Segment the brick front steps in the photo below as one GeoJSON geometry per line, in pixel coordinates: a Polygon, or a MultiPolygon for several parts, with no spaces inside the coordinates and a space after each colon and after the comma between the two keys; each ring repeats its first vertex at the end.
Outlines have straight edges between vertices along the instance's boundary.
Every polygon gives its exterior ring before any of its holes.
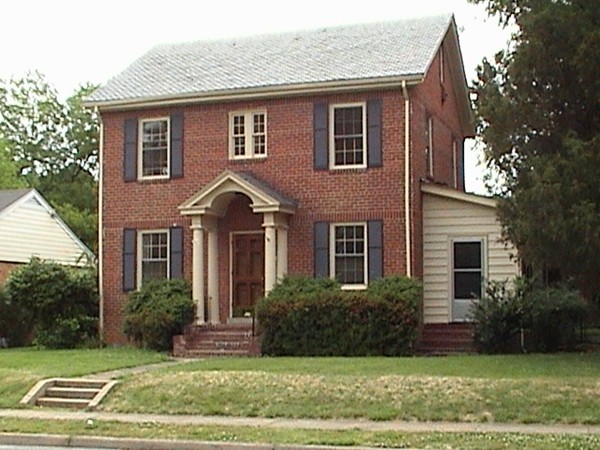
{"type": "Polygon", "coordinates": [[[36,384],[21,401],[22,404],[50,407],[71,408],[79,409],[94,408],[117,382],[113,381],[82,379],[73,379],[53,378],[51,379],[43,380],[36,384]]]}
{"type": "Polygon", "coordinates": [[[220,356],[256,356],[260,355],[260,346],[256,338],[253,333],[253,327],[251,323],[231,323],[233,324],[199,325],[192,325],[185,328],[183,335],[175,336],[173,342],[173,356],[180,357],[198,358],[220,356]]]}

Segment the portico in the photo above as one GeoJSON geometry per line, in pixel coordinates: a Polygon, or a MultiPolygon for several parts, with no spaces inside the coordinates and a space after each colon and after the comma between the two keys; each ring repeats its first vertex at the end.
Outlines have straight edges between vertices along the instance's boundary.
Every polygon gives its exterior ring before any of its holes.
{"type": "MultiPolygon", "coordinates": [[[[219,270],[220,264],[233,264],[233,255],[229,258],[219,252],[219,223],[225,219],[230,204],[240,194],[248,198],[250,207],[253,214],[262,214],[262,228],[264,232],[264,267],[262,268],[263,292],[268,293],[278,281],[286,275],[288,270],[288,223],[290,218],[296,211],[296,202],[287,198],[250,174],[226,170],[179,206],[180,214],[191,217],[192,241],[192,294],[197,307],[196,324],[215,324],[220,323],[220,289],[219,270]]],[[[242,265],[256,264],[256,260],[248,259],[242,265]]],[[[232,298],[236,295],[232,286],[230,294],[232,298]]],[[[229,316],[233,315],[230,309],[229,316]]],[[[233,275],[233,269],[229,271],[233,275]]]]}

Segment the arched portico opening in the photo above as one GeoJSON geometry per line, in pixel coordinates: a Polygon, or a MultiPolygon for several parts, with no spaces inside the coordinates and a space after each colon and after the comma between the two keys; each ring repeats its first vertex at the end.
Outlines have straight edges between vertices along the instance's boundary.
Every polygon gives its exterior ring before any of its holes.
{"type": "Polygon", "coordinates": [[[226,219],[229,206],[241,193],[250,200],[249,205],[253,213],[262,215],[261,225],[264,231],[263,243],[264,247],[264,263],[263,274],[264,292],[268,293],[279,279],[287,274],[287,238],[289,217],[296,212],[296,203],[270,188],[250,174],[241,174],[227,170],[203,188],[179,207],[181,214],[192,217],[193,243],[192,285],[193,297],[197,305],[197,323],[202,324],[208,322],[213,324],[220,323],[220,302],[230,300],[221,298],[219,287],[219,269],[220,259],[228,256],[219,251],[219,226],[226,219]],[[206,301],[208,305],[208,317],[205,316],[205,305],[206,301]],[[206,269],[206,283],[203,277],[206,269]]]}

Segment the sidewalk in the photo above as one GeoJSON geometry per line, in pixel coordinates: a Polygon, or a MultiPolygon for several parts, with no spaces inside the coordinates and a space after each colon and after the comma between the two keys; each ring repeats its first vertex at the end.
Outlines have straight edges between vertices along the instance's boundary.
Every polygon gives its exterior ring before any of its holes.
{"type": "Polygon", "coordinates": [[[86,421],[90,419],[97,421],[112,421],[130,423],[155,423],[179,425],[212,426],[243,426],[265,428],[277,428],[327,430],[397,431],[406,432],[518,433],[531,434],[565,434],[569,435],[600,434],[600,426],[557,424],[550,425],[534,424],[443,422],[391,421],[372,421],[360,419],[337,419],[333,420],[270,418],[217,416],[177,415],[151,414],[130,414],[93,411],[81,411],[26,409],[5,409],[0,411],[0,418],[43,419],[86,421]]]}

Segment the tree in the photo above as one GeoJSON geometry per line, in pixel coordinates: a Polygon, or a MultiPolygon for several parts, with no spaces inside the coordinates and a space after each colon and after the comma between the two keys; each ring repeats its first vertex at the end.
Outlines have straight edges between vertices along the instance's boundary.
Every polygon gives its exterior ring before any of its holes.
{"type": "Polygon", "coordinates": [[[483,60],[474,84],[476,113],[478,118],[478,133],[484,145],[487,165],[500,182],[492,191],[502,196],[499,212],[505,236],[517,245],[521,257],[535,267],[558,268],[563,278],[573,278],[589,299],[600,294],[600,184],[597,180],[600,169],[600,12],[597,4],[588,0],[468,0],[473,3],[485,4],[489,13],[497,16],[503,25],[513,24],[517,27],[507,49],[498,53],[494,61],[483,60]]]}
{"type": "Polygon", "coordinates": [[[19,176],[18,166],[14,162],[11,157],[11,155],[5,143],[0,140],[0,189],[7,189],[22,188],[27,186],[25,180],[19,176]]]}
{"type": "Polygon", "coordinates": [[[38,73],[31,73],[21,79],[13,79],[7,82],[0,82],[0,136],[20,174],[25,178],[28,186],[38,189],[79,237],[94,251],[97,247],[97,188],[99,129],[99,119],[97,113],[82,106],[82,99],[96,87],[91,85],[83,85],[65,101],[61,101],[55,89],[38,73]]]}

